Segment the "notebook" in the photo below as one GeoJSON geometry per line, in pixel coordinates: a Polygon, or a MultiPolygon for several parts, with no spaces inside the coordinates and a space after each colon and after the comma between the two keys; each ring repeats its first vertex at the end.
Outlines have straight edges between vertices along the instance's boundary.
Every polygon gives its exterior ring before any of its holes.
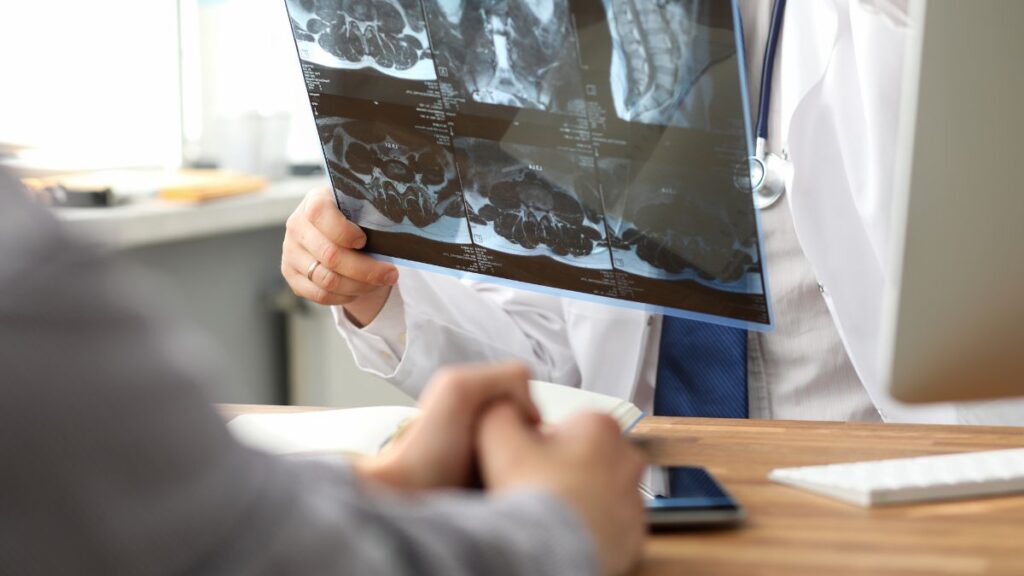
{"type": "MultiPolygon", "coordinates": [[[[245,444],[278,455],[333,453],[356,457],[376,454],[398,434],[404,425],[419,412],[419,408],[404,406],[375,406],[369,407],[281,414],[249,414],[240,416],[228,423],[228,427],[235,437],[245,444]]],[[[590,391],[533,380],[530,384],[531,395],[546,424],[556,424],[582,412],[596,411],[608,414],[617,421],[624,432],[630,430],[643,416],[643,412],[629,401],[590,391]]]]}

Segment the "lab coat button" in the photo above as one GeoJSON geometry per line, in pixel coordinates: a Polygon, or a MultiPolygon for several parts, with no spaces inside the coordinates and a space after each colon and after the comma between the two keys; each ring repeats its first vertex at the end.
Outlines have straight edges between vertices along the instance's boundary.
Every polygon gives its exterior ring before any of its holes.
{"type": "Polygon", "coordinates": [[[825,286],[821,283],[818,283],[817,285],[820,293],[824,295],[825,293],[826,295],[826,290],[825,286]]]}

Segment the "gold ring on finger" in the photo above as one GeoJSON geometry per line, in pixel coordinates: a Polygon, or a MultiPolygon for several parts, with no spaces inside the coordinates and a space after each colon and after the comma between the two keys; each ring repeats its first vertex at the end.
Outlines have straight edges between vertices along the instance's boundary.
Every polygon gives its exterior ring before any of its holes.
{"type": "Polygon", "coordinates": [[[309,281],[313,282],[313,275],[317,268],[322,264],[318,261],[314,260],[310,265],[307,270],[306,276],[309,281]]]}

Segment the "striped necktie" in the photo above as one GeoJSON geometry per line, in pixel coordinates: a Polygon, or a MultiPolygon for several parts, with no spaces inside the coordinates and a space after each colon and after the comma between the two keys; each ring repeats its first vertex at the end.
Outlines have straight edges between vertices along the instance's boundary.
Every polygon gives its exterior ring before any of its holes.
{"type": "Polygon", "coordinates": [[[654,415],[732,418],[748,418],[747,382],[747,334],[745,330],[696,321],[665,316],[663,322],[654,407],[654,415]]]}
{"type": "MultiPolygon", "coordinates": [[[[731,418],[748,418],[747,370],[747,334],[745,330],[701,322],[665,316],[663,322],[654,405],[654,415],[731,418]]],[[[669,477],[670,495],[678,497],[695,494],[685,473],[677,474],[673,470],[669,477]]]]}

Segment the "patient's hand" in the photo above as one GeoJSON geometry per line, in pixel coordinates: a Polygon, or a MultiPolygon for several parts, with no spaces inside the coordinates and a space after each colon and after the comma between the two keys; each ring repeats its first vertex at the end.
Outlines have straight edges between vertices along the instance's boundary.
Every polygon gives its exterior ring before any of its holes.
{"type": "Polygon", "coordinates": [[[639,557],[645,531],[644,507],[637,487],[645,463],[639,452],[622,435],[618,424],[610,417],[600,414],[579,415],[543,433],[507,405],[497,405],[484,416],[479,438],[480,466],[486,488],[496,491],[530,488],[546,490],[563,500],[578,516],[591,533],[604,574],[619,574],[629,569],[639,557]]]}
{"type": "Polygon", "coordinates": [[[365,233],[341,213],[330,189],[325,187],[308,193],[301,204],[288,219],[282,251],[281,272],[293,292],[299,296],[322,305],[342,305],[351,319],[361,326],[369,324],[381,310],[398,278],[396,266],[375,260],[361,251],[366,242],[365,233]]]}
{"type": "Polygon", "coordinates": [[[359,462],[356,469],[369,479],[398,489],[409,490],[468,486],[474,478],[476,440],[482,415],[496,403],[508,404],[529,426],[537,426],[541,417],[530,399],[528,381],[529,373],[525,366],[518,364],[499,364],[444,368],[437,372],[421,398],[422,412],[380,456],[359,462]]]}

